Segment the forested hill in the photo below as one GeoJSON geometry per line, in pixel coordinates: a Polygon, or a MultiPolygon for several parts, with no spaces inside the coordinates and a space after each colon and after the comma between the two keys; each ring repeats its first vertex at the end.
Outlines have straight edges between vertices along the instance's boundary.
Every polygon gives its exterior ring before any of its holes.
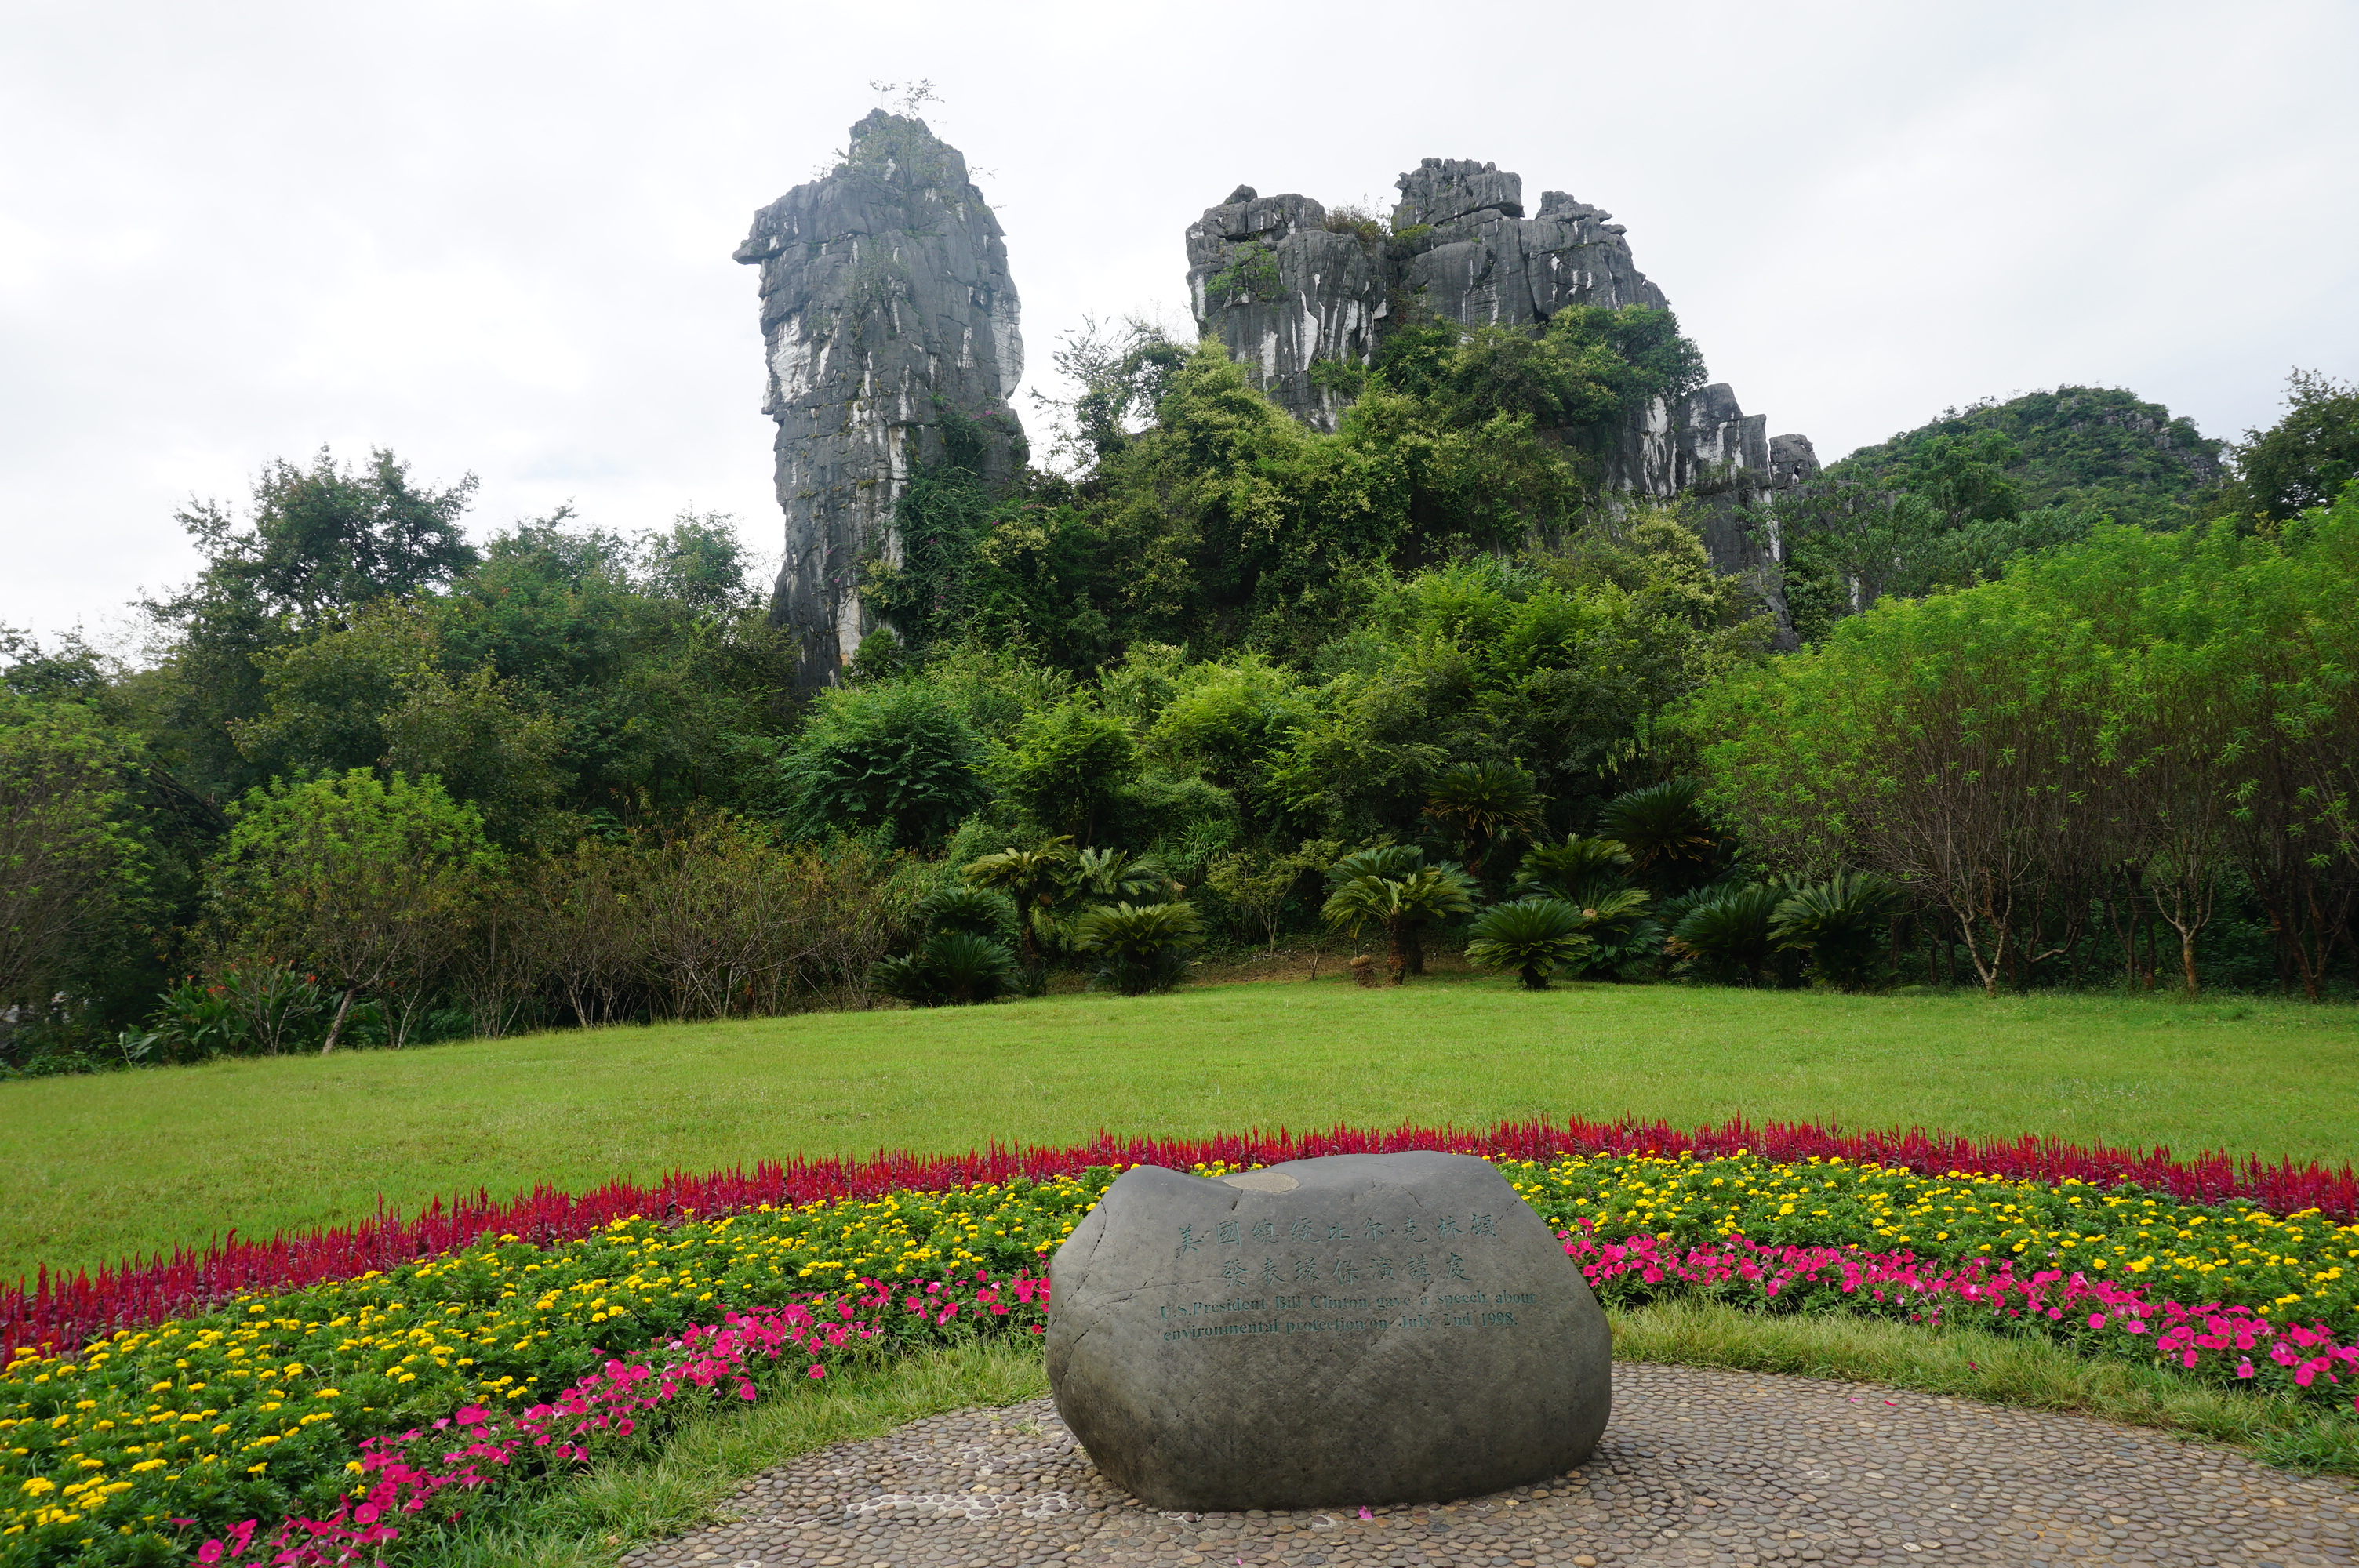
{"type": "Polygon", "coordinates": [[[2013,506],[2021,512],[2057,505],[2110,515],[2117,521],[2152,527],[2174,526],[2197,515],[2222,479],[2221,441],[2202,437],[2191,420],[2119,388],[2061,386],[1948,411],[1940,418],[1853,453],[1830,470],[1830,477],[1886,488],[1927,491],[1964,460],[1995,467],[2013,492],[2013,506]]]}

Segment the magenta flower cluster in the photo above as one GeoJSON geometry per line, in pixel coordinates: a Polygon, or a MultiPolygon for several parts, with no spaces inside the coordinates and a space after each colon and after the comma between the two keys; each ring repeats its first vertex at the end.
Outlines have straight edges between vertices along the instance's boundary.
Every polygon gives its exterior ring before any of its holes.
{"type": "Polygon", "coordinates": [[[2044,1318],[2055,1332],[2103,1351],[2170,1362],[2182,1370],[2207,1371],[2226,1379],[2287,1384],[2313,1397],[2359,1373],[2359,1346],[2342,1344],[2321,1322],[2274,1324],[2251,1307],[2150,1300],[2143,1292],[2111,1281],[2049,1268],[2018,1276],[2009,1260],[1972,1259],[1952,1266],[1902,1251],[1879,1253],[1854,1248],[1759,1245],[1734,1234],[1723,1244],[1674,1250],[1651,1233],[1601,1243],[1586,1225],[1558,1235],[1599,1293],[1668,1283],[1789,1303],[1810,1290],[1832,1290],[1929,1323],[1984,1315],[2005,1326],[2044,1318]]]}
{"type": "Polygon", "coordinates": [[[371,1561],[402,1533],[402,1521],[543,1462],[585,1460],[597,1435],[630,1436],[640,1415],[693,1391],[758,1397],[751,1372],[760,1362],[809,1357],[804,1378],[820,1380],[844,1349],[884,1334],[895,1308],[928,1324],[943,1326],[964,1312],[1006,1317],[1012,1306],[1046,1308],[1049,1281],[1022,1273],[1002,1281],[979,1272],[972,1281],[930,1281],[922,1291],[865,1280],[845,1295],[728,1313],[720,1325],[696,1326],[636,1357],[612,1359],[558,1397],[509,1416],[488,1405],[469,1405],[425,1428],[364,1443],[353,1468],[369,1480],[364,1489],[327,1519],[289,1518],[257,1541],[259,1520],[245,1520],[199,1548],[197,1562],[223,1568],[314,1568],[371,1561]]]}

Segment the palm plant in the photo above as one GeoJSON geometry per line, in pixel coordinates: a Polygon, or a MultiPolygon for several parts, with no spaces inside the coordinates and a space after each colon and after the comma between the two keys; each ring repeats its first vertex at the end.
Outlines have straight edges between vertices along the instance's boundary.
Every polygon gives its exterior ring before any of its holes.
{"type": "Polygon", "coordinates": [[[1072,922],[1074,946],[1080,951],[1099,955],[1103,960],[1098,976],[1126,996],[1169,989],[1186,969],[1188,954],[1197,944],[1203,927],[1195,906],[1183,899],[1141,907],[1126,903],[1093,906],[1072,922]]]}
{"type": "Polygon", "coordinates": [[[1473,925],[1466,951],[1469,960],[1488,970],[1516,972],[1524,989],[1548,989],[1549,977],[1571,963],[1593,944],[1582,929],[1582,912],[1564,900],[1544,896],[1494,905],[1473,925]]]}
{"type": "Polygon", "coordinates": [[[1701,784],[1690,779],[1675,779],[1618,795],[1601,810],[1599,833],[1619,843],[1631,857],[1633,874],[1660,894],[1672,894],[1706,881],[1717,855],[1717,837],[1699,804],[1701,784]]]}
{"type": "Polygon", "coordinates": [[[1139,903],[1162,902],[1179,894],[1181,886],[1152,855],[1134,855],[1120,849],[1080,849],[1075,861],[1075,888],[1083,894],[1139,903]]]}
{"type": "Polygon", "coordinates": [[[927,928],[934,932],[955,931],[970,933],[1012,945],[1018,937],[1018,920],[1016,903],[1007,894],[988,888],[954,884],[938,889],[919,901],[913,913],[927,928]]]}
{"type": "Polygon", "coordinates": [[[1761,983],[1777,942],[1773,930],[1777,910],[1789,890],[1771,882],[1732,885],[1692,905],[1671,929],[1670,948],[1712,977],[1734,983],[1761,983]]]}
{"type": "Polygon", "coordinates": [[[1326,876],[1331,887],[1339,887],[1365,876],[1401,878],[1423,865],[1423,849],[1414,845],[1381,844],[1356,850],[1339,859],[1329,868],[1326,876]]]}
{"type": "Polygon", "coordinates": [[[1578,905],[1591,905],[1626,887],[1633,862],[1630,853],[1616,840],[1571,835],[1560,844],[1544,843],[1534,846],[1524,855],[1510,890],[1511,897],[1539,896],[1558,898],[1578,905]]]}
{"type": "Polygon", "coordinates": [[[1432,784],[1425,814],[1454,830],[1467,848],[1467,870],[1479,879],[1484,860],[1497,840],[1507,834],[1530,831],[1538,819],[1542,805],[1530,774],[1512,765],[1488,764],[1458,764],[1445,770],[1432,784]]]}
{"type": "Polygon", "coordinates": [[[1664,946],[1664,925],[1652,914],[1650,895],[1644,889],[1620,888],[1577,905],[1582,920],[1581,929],[1591,944],[1573,968],[1581,975],[1600,974],[1619,980],[1627,970],[1659,959],[1664,946]]]}
{"type": "Polygon", "coordinates": [[[935,933],[916,953],[879,962],[873,973],[873,982],[879,990],[917,1006],[963,1005],[993,1001],[1014,987],[1017,977],[1015,960],[1004,944],[970,931],[950,930],[935,933]]]}
{"type": "Polygon", "coordinates": [[[1337,887],[1321,908],[1329,925],[1346,931],[1354,940],[1368,923],[1380,925],[1387,938],[1390,975],[1397,984],[1408,975],[1423,973],[1422,927],[1434,921],[1473,910],[1474,885],[1460,868],[1447,863],[1431,867],[1419,866],[1395,877],[1370,873],[1357,876],[1337,887]]]}
{"type": "Polygon", "coordinates": [[[1882,977],[1882,940],[1887,924],[1903,901],[1899,885],[1874,872],[1841,872],[1825,882],[1796,889],[1775,908],[1772,934],[1779,949],[1807,951],[1816,974],[1846,991],[1871,989],[1882,977]]]}
{"type": "Polygon", "coordinates": [[[1033,849],[1012,849],[980,858],[964,868],[962,875],[969,886],[1002,892],[1012,900],[1017,912],[1023,955],[1027,966],[1038,968],[1042,961],[1037,929],[1041,914],[1067,895],[1075,876],[1078,860],[1067,836],[1060,836],[1033,849]]]}

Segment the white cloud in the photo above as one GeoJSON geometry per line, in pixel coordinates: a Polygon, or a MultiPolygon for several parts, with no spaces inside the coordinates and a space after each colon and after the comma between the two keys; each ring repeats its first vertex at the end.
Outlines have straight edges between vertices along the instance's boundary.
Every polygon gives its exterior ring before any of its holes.
{"type": "Polygon", "coordinates": [[[2270,420],[2288,365],[2359,372],[2358,222],[2338,70],[2359,43],[2359,14],[2340,4],[1884,5],[1282,5],[1221,13],[1192,5],[460,5],[20,4],[0,80],[0,622],[60,628],[193,568],[170,513],[191,492],[238,496],[266,458],[389,445],[428,479],[478,471],[484,527],[573,500],[594,522],[650,526],[688,503],[737,513],[758,545],[775,542],[753,275],[728,259],[754,209],[807,178],[870,103],[869,80],[933,78],[946,103],[930,119],[969,156],[1006,224],[1036,378],[1057,333],[1096,316],[1183,301],[1181,230],[1235,183],[1386,202],[1394,175],[1427,155],[1483,157],[1614,210],[1713,366],[1751,409],[1839,454],[1969,399],[2069,380],[2129,385],[2224,436],[2270,420]]]}

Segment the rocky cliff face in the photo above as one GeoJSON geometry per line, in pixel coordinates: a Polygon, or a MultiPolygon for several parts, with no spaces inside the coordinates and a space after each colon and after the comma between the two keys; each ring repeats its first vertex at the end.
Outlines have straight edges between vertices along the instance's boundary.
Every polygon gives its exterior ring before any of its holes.
{"type": "Polygon", "coordinates": [[[831,684],[869,629],[857,595],[860,561],[872,550],[898,561],[892,511],[913,467],[942,460],[949,419],[973,420],[984,479],[1003,483],[1024,460],[1022,427],[1006,400],[1023,373],[1017,300],[999,223],[971,180],[962,154],[936,138],[922,121],[876,111],[853,127],[845,161],[823,178],[798,187],[757,213],[736,260],[760,267],[761,318],[769,375],[765,408],[777,421],[777,492],[786,517],[787,557],[773,599],[773,621],[793,627],[801,641],[800,680],[806,686],[831,684]]]}
{"type": "MultiPolygon", "coordinates": [[[[1313,427],[1332,431],[1348,403],[1348,377],[1321,371],[1321,361],[1364,366],[1374,356],[1380,324],[1400,311],[1475,326],[1538,329],[1567,306],[1669,308],[1663,292],[1637,269],[1622,226],[1609,213],[1557,190],[1543,193],[1537,214],[1526,217],[1520,176],[1473,160],[1428,158],[1396,182],[1400,196],[1386,236],[1375,224],[1356,223],[1297,193],[1266,198],[1243,186],[1187,231],[1191,298],[1200,331],[1218,337],[1274,400],[1313,427]]],[[[1604,480],[1607,490],[1663,499],[1688,491],[1701,502],[1691,513],[1719,570],[1754,575],[1783,623],[1784,608],[1769,566],[1783,556],[1774,525],[1758,540],[1739,524],[1739,511],[1817,474],[1819,464],[1806,437],[1767,435],[1766,418],[1744,414],[1731,387],[1716,383],[1671,406],[1661,400],[1633,413],[1608,449],[1604,480]]]]}

